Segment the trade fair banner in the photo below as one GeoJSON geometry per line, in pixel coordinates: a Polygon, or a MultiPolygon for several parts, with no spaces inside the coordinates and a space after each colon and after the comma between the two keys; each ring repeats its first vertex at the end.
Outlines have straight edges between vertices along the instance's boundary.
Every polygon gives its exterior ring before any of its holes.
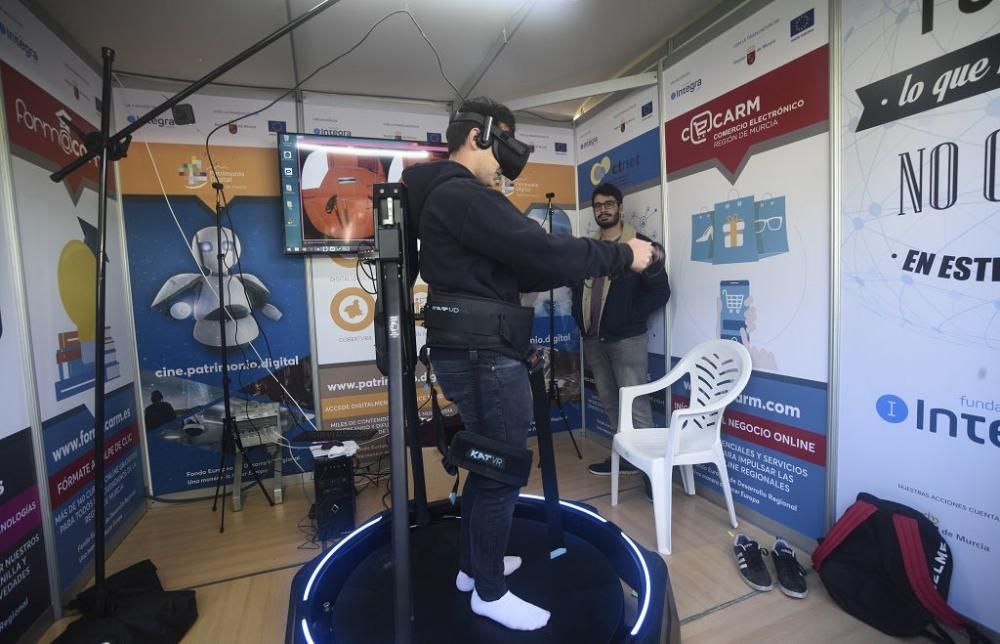
{"type": "Polygon", "coordinates": [[[842,4],[842,157],[840,374],[836,509],[839,516],[861,491],[914,507],[935,522],[950,547],[955,566],[948,600],[957,610],[995,630],[1000,630],[995,598],[1000,594],[1000,467],[1000,207],[1000,3],[964,2],[898,4],[845,0],[842,4]]]}
{"type": "MultiPolygon", "coordinates": [[[[95,316],[97,248],[97,162],[89,163],[58,185],[49,179],[50,173],[78,158],[85,148],[77,130],[92,131],[99,118],[99,77],[19,3],[10,2],[0,12],[4,38],[0,38],[0,75],[11,156],[17,225],[21,252],[31,338],[30,355],[36,375],[35,390],[40,412],[61,592],[68,592],[90,577],[94,548],[94,417],[94,376],[96,359],[106,361],[105,438],[106,522],[103,528],[111,546],[120,541],[145,507],[141,444],[137,433],[132,344],[124,284],[124,260],[120,253],[121,227],[117,212],[117,187],[111,186],[107,238],[107,312],[104,347],[95,346],[95,316]]],[[[40,537],[21,556],[35,557],[31,575],[46,573],[39,562],[43,548],[40,537]]],[[[26,484],[23,510],[37,506],[37,492],[26,484]]],[[[32,444],[25,433],[18,443],[22,452],[32,444]]],[[[32,511],[24,516],[34,531],[38,530],[32,511]]],[[[24,597],[17,591],[16,611],[24,597]]]]}
{"type": "MultiPolygon", "coordinates": [[[[652,87],[637,91],[605,107],[578,127],[576,133],[577,158],[581,160],[576,169],[581,236],[591,237],[599,233],[591,205],[593,190],[602,183],[610,182],[623,192],[623,219],[638,232],[655,241],[663,244],[663,228],[658,103],[656,88],[652,87]]],[[[664,310],[650,316],[647,324],[649,379],[654,380],[665,374],[664,310]]],[[[585,364],[585,386],[586,428],[607,436],[611,436],[611,427],[595,388],[592,374],[585,364]]],[[[650,396],[655,424],[665,424],[665,396],[650,396]]]]}
{"type": "MultiPolygon", "coordinates": [[[[225,336],[212,312],[219,306],[216,196],[204,141],[208,132],[227,121],[266,106],[267,100],[200,95],[191,98],[197,124],[182,127],[167,119],[138,130],[128,157],[119,164],[123,191],[126,233],[150,467],[154,494],[165,494],[213,486],[218,478],[224,409],[221,346],[227,344],[233,417],[240,431],[271,444],[279,434],[289,439],[310,426],[312,387],[304,263],[301,257],[284,255],[280,234],[281,221],[277,137],[294,119],[294,105],[285,101],[232,127],[224,126],[212,138],[211,153],[228,207],[223,213],[223,295],[235,320],[226,321],[225,336]]],[[[118,92],[119,116],[127,122],[154,106],[161,98],[158,92],[131,89],[118,92]]],[[[262,447],[249,450],[252,467],[263,477],[271,476],[271,460],[262,447]]],[[[283,470],[296,473],[311,466],[306,451],[287,457],[283,470]]],[[[233,460],[230,455],[222,478],[231,481],[233,460]]]]}
{"type": "Polygon", "coordinates": [[[43,511],[41,506],[27,402],[33,390],[25,376],[22,346],[28,346],[17,315],[15,294],[19,288],[13,273],[13,242],[8,233],[13,213],[0,213],[0,363],[5,367],[4,376],[0,381],[0,403],[4,412],[0,418],[0,641],[17,641],[51,605],[51,600],[42,524],[43,511]]]}
{"type": "MultiPolygon", "coordinates": [[[[746,390],[727,410],[723,423],[723,440],[735,503],[763,515],[810,539],[823,535],[825,518],[829,296],[829,65],[827,4],[801,0],[776,0],[670,62],[663,72],[670,278],[674,286],[671,326],[672,365],[697,344],[714,337],[743,342],[752,356],[754,373],[746,390]]],[[[716,493],[721,491],[714,466],[698,466],[695,477],[716,493]]],[[[673,387],[673,407],[688,405],[690,384],[685,381],[673,387]]]]}
{"type": "MultiPolygon", "coordinates": [[[[316,254],[310,257],[316,352],[319,381],[317,426],[324,430],[375,430],[376,434],[360,445],[361,457],[370,458],[388,454],[388,380],[376,367],[374,331],[376,292],[372,269],[359,266],[353,255],[316,254]]],[[[387,101],[364,100],[307,93],[304,102],[304,132],[318,135],[443,143],[449,118],[443,108],[435,105],[404,104],[387,101]]],[[[424,418],[430,413],[427,373],[419,364],[416,371],[417,403],[424,418]]],[[[414,308],[419,311],[426,302],[427,285],[418,279],[414,289],[414,308]]],[[[395,182],[402,167],[394,164],[382,181],[395,182]]],[[[417,348],[424,345],[425,333],[421,326],[416,327],[417,348]]],[[[445,399],[439,399],[445,414],[452,415],[456,411],[445,399]]],[[[367,173],[359,172],[358,177],[374,183],[367,173]]]]}

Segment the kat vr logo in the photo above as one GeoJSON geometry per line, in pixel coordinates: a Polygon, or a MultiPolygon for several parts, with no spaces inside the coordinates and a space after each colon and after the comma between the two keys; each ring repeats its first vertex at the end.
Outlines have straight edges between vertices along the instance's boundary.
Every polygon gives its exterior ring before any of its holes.
{"type": "Polygon", "coordinates": [[[913,428],[922,433],[945,436],[955,439],[965,439],[977,445],[989,445],[1000,448],[1000,401],[973,399],[963,395],[959,400],[962,409],[955,410],[944,407],[936,407],[922,399],[917,399],[913,407],[897,395],[887,394],[879,397],[875,404],[877,413],[886,422],[913,428]]]}

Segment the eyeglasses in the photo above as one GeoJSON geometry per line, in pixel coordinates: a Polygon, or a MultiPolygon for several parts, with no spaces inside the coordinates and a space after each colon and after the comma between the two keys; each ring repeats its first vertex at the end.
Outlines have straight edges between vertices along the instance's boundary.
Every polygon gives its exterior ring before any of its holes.
{"type": "Polygon", "coordinates": [[[593,202],[593,210],[596,212],[603,210],[612,211],[616,210],[619,204],[616,200],[608,200],[610,201],[598,202],[593,202]]]}
{"type": "Polygon", "coordinates": [[[758,219],[754,220],[755,228],[755,232],[759,234],[764,232],[767,229],[776,232],[781,230],[784,222],[784,218],[780,216],[775,216],[765,219],[758,219]]]}

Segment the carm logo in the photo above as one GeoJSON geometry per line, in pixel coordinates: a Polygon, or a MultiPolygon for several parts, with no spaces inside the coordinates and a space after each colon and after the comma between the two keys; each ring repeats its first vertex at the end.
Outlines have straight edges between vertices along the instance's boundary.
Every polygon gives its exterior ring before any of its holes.
{"type": "Polygon", "coordinates": [[[960,406],[970,410],[966,411],[933,406],[923,399],[917,399],[913,409],[901,397],[891,394],[885,394],[876,401],[875,405],[878,415],[885,421],[892,424],[905,424],[919,431],[954,438],[964,438],[978,445],[990,445],[1000,448],[1000,401],[975,399],[962,395],[959,400],[960,406]],[[980,414],[973,411],[985,412],[980,414]]]}
{"type": "Polygon", "coordinates": [[[730,124],[744,119],[760,111],[760,95],[753,98],[743,101],[732,107],[718,112],[706,110],[692,117],[688,126],[682,130],[681,137],[683,141],[698,144],[705,143],[708,133],[714,130],[720,129],[730,124]]]}
{"type": "Polygon", "coordinates": [[[333,322],[340,328],[349,332],[358,332],[370,327],[374,319],[375,303],[371,295],[359,287],[348,287],[337,293],[333,298],[330,305],[330,312],[333,322]]]}

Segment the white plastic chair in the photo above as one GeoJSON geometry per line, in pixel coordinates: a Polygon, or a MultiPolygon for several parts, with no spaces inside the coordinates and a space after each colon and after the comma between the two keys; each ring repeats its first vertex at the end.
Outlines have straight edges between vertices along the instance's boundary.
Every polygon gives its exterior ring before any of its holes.
{"type": "Polygon", "coordinates": [[[671,552],[671,477],[673,465],[680,466],[685,493],[695,494],[693,464],[714,463],[718,470],[732,527],[738,527],[720,434],[724,408],[742,392],[750,377],[752,368],[749,352],[739,342],[719,339],[701,343],[688,352],[672,370],[659,380],[647,384],[620,388],[619,431],[614,437],[611,459],[611,505],[618,504],[620,458],[624,458],[650,477],[652,490],[658,551],[668,556],[671,552]],[[665,390],[685,375],[690,375],[690,407],[673,411],[668,428],[634,428],[632,417],[633,402],[637,397],[665,390]]]}

